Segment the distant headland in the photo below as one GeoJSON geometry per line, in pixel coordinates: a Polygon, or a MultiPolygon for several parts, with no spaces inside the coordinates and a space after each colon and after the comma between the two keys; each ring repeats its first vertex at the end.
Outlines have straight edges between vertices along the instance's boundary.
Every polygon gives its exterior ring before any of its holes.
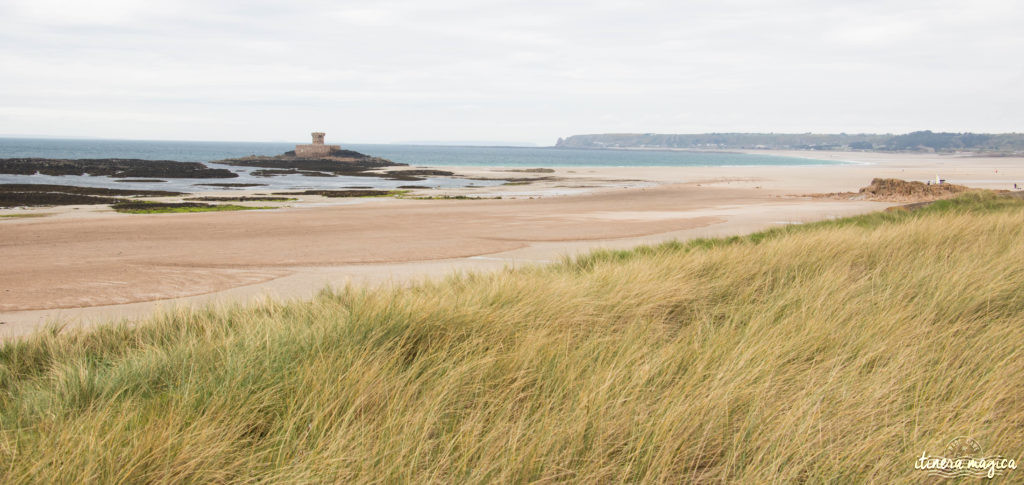
{"type": "Polygon", "coordinates": [[[557,140],[556,147],[571,148],[656,148],[679,149],[769,149],[792,150],[838,150],[924,152],[984,152],[990,154],[1024,154],[1024,133],[1009,133],[999,134],[934,132],[925,130],[900,135],[886,134],[833,134],[737,133],[671,134],[637,133],[575,135],[557,140]]]}

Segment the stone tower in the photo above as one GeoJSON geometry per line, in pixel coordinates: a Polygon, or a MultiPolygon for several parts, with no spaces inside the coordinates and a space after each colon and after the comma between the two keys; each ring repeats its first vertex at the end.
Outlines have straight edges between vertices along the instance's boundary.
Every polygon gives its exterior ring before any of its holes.
{"type": "Polygon", "coordinates": [[[310,158],[320,158],[329,156],[332,151],[341,149],[339,145],[324,145],[325,132],[312,132],[312,144],[304,144],[296,145],[295,154],[297,157],[310,158]]]}

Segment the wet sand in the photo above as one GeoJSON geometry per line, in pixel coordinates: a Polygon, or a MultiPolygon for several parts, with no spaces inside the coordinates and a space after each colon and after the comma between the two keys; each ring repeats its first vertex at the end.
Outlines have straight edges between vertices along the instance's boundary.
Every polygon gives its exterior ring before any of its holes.
{"type": "Polygon", "coordinates": [[[621,248],[667,240],[746,233],[773,226],[869,212],[893,205],[881,202],[810,199],[792,195],[856,190],[876,176],[923,180],[939,175],[972,186],[1003,189],[1024,181],[1021,158],[957,158],[945,156],[798,152],[777,154],[860,161],[858,165],[801,167],[602,168],[557,169],[555,173],[507,173],[490,167],[456,168],[457,173],[473,176],[551,177],[537,182],[497,187],[416,191],[422,195],[502,196],[501,200],[416,200],[383,198],[331,200],[312,195],[278,210],[177,214],[128,215],[98,208],[72,207],[36,209],[52,215],[39,218],[0,219],[0,336],[22,335],[50,321],[81,325],[117,318],[139,318],[168,306],[242,302],[265,297],[308,298],[327,285],[403,283],[463,271],[490,270],[508,265],[539,264],[598,247],[621,248]]]}

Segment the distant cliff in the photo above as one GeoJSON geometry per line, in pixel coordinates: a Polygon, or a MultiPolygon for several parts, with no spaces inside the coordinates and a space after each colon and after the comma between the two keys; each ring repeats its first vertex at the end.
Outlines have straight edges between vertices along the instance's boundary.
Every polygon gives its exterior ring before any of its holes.
{"type": "Polygon", "coordinates": [[[556,147],[577,148],[669,148],[692,149],[783,149],[840,150],[921,151],[939,152],[960,151],[977,151],[1007,153],[1024,153],[1024,133],[992,134],[958,133],[936,133],[929,131],[919,131],[903,135],[881,134],[790,134],[768,133],[642,134],[604,134],[576,135],[557,140],[556,147]]]}

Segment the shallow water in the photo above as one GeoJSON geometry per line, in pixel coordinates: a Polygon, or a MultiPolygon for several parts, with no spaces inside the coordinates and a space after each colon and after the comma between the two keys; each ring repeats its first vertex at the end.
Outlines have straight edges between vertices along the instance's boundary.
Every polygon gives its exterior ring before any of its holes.
{"type": "MultiPolygon", "coordinates": [[[[446,188],[501,185],[503,181],[468,180],[437,177],[419,181],[400,181],[371,177],[308,177],[300,175],[258,177],[248,174],[260,168],[227,166],[207,163],[214,160],[252,155],[277,155],[294,148],[294,143],[154,141],[22,138],[0,138],[0,158],[34,157],[43,158],[128,158],[203,162],[213,167],[230,169],[240,175],[236,179],[168,179],[165,183],[122,182],[103,176],[0,175],[0,183],[43,183],[97,187],[194,192],[226,189],[195,185],[205,183],[258,183],[267,185],[248,189],[285,190],[342,188],[355,186],[380,189],[392,189],[402,185],[417,185],[446,188]]],[[[550,148],[342,144],[344,148],[414,166],[497,166],[509,167],[668,166],[805,165],[828,165],[845,163],[840,162],[756,154],[647,150],[597,150],[550,148]]]]}

